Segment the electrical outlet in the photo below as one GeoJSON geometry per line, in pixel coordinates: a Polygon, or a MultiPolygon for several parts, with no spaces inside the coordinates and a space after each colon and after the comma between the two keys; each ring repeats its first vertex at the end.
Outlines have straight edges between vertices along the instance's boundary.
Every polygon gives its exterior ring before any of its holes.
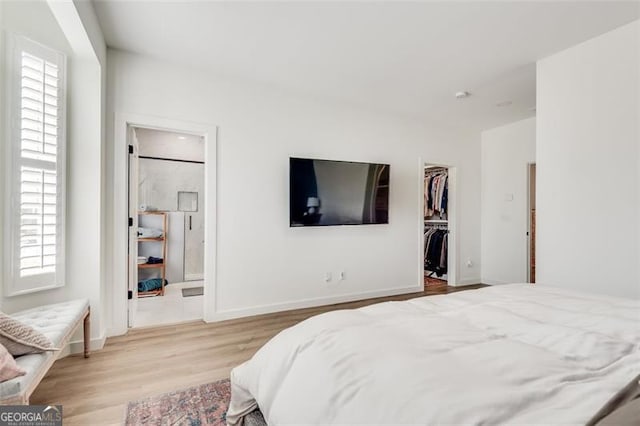
{"type": "Polygon", "coordinates": [[[332,276],[331,272],[327,272],[326,274],[325,272],[325,282],[327,282],[327,283],[332,281],[332,276]]]}
{"type": "Polygon", "coordinates": [[[471,259],[467,259],[466,266],[469,268],[473,267],[473,261],[471,259]]]}

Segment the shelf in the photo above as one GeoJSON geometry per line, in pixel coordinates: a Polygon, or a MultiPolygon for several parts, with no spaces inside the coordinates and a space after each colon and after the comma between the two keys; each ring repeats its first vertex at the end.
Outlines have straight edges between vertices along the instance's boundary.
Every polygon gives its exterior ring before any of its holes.
{"type": "MultiPolygon", "coordinates": [[[[141,235],[137,237],[137,243],[159,243],[162,251],[160,255],[154,252],[154,255],[162,259],[162,263],[145,263],[137,264],[137,272],[146,271],[150,273],[149,275],[158,275],[161,280],[161,287],[150,291],[138,292],[138,297],[144,298],[161,296],[165,296],[165,286],[167,267],[166,269],[167,255],[167,221],[168,215],[166,211],[142,211],[138,213],[138,219],[139,225],[158,227],[158,222],[161,221],[161,228],[162,232],[161,236],[153,237],[146,236],[141,235]]],[[[152,248],[149,244],[135,245],[137,249],[152,248]]]]}
{"type": "Polygon", "coordinates": [[[431,220],[425,219],[424,222],[427,223],[441,223],[445,224],[448,223],[448,220],[431,220]]]}
{"type": "Polygon", "coordinates": [[[138,268],[144,269],[159,268],[164,268],[166,264],[162,263],[157,263],[159,264],[138,264],[138,268]]]}

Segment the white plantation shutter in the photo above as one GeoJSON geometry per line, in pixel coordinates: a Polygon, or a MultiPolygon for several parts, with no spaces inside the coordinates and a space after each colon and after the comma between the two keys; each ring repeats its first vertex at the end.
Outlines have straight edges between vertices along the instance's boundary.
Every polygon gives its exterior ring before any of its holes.
{"type": "Polygon", "coordinates": [[[11,136],[10,153],[7,157],[13,160],[8,166],[11,198],[8,229],[10,236],[8,294],[19,294],[64,285],[64,223],[65,199],[64,195],[65,157],[64,123],[66,83],[64,55],[22,37],[12,36],[10,40],[10,57],[8,61],[11,74],[10,90],[11,136]]]}
{"type": "Polygon", "coordinates": [[[55,164],[57,155],[59,119],[58,105],[59,93],[59,71],[57,65],[22,50],[20,57],[21,87],[20,99],[21,103],[21,154],[23,158],[40,160],[55,164]]]}

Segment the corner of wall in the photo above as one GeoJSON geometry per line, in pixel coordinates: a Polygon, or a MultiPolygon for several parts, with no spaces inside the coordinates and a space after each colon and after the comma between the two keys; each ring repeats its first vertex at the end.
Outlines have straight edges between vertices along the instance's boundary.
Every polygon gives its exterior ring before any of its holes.
{"type": "MultiPolygon", "coordinates": [[[[4,150],[7,145],[7,135],[5,130],[0,130],[0,167],[3,171],[0,171],[0,307],[2,304],[5,284],[4,265],[4,230],[5,224],[4,220],[5,214],[5,175],[4,170],[6,170],[4,161],[8,161],[4,150]]],[[[4,16],[4,2],[0,0],[0,76],[6,76],[7,72],[5,68],[6,49],[5,45],[4,16]]],[[[5,98],[6,83],[4,78],[0,78],[0,129],[7,129],[5,122],[5,98]]]]}
{"type": "Polygon", "coordinates": [[[529,202],[528,165],[536,161],[536,117],[531,117],[482,132],[481,161],[481,249],[482,263],[481,270],[482,282],[486,284],[513,282],[526,282],[528,275],[528,245],[529,217],[528,208],[529,202]]]}
{"type": "Polygon", "coordinates": [[[538,108],[537,131],[537,221],[538,225],[537,258],[538,282],[586,291],[631,298],[639,298],[640,271],[637,266],[640,259],[640,119],[640,19],[537,61],[537,96],[538,108]],[[608,226],[606,232],[585,232],[608,216],[616,226],[608,226]]]}

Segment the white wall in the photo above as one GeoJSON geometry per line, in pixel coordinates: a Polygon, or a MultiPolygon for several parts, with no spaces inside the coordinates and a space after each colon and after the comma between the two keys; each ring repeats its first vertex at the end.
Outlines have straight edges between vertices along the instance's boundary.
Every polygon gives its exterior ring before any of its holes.
{"type": "Polygon", "coordinates": [[[640,148],[640,20],[539,61],[537,67],[537,272],[538,282],[621,296],[640,298],[640,148]]]}
{"type": "Polygon", "coordinates": [[[481,163],[482,163],[481,232],[482,284],[499,284],[527,282],[528,230],[528,164],[535,162],[535,118],[531,118],[482,132],[481,163]]]}
{"type": "MultiPolygon", "coordinates": [[[[99,79],[99,99],[93,99],[91,103],[99,108],[100,128],[95,130],[99,130],[100,148],[100,192],[100,233],[101,237],[100,244],[100,278],[101,320],[103,325],[99,331],[100,336],[104,335],[105,312],[110,310],[110,299],[108,295],[107,272],[109,268],[103,255],[108,249],[108,239],[102,238],[106,233],[106,221],[103,213],[108,205],[106,179],[107,173],[106,164],[106,126],[105,122],[106,116],[106,85],[107,81],[106,74],[107,49],[105,40],[92,2],[83,0],[73,0],[73,5],[76,10],[84,31],[83,38],[87,37],[98,63],[93,65],[99,68],[94,72],[92,79],[99,79]]],[[[86,57],[92,56],[88,51],[86,57]]],[[[94,136],[90,140],[95,141],[94,136]]],[[[55,3],[55,0],[48,0],[55,3]]]]}
{"type": "MultiPolygon", "coordinates": [[[[99,207],[96,212],[89,200],[82,200],[83,204],[76,206],[80,209],[79,216],[87,217],[93,227],[97,221],[94,255],[98,259],[99,295],[100,303],[97,309],[93,307],[92,316],[94,323],[97,319],[99,328],[92,324],[92,339],[97,339],[97,346],[103,341],[105,328],[105,314],[110,308],[106,278],[108,267],[102,254],[107,250],[107,241],[104,237],[106,230],[106,223],[103,213],[107,209],[106,186],[106,145],[105,141],[106,95],[106,43],[92,2],[84,0],[61,1],[55,0],[47,0],[74,51],[75,63],[71,72],[72,85],[78,86],[76,103],[81,107],[77,110],[83,117],[78,116],[72,119],[80,123],[81,132],[76,135],[78,141],[87,146],[84,156],[93,154],[89,161],[84,161],[82,156],[76,156],[77,163],[75,169],[79,172],[84,166],[89,172],[86,177],[80,172],[81,180],[90,181],[91,193],[97,195],[96,202],[99,207]]],[[[90,268],[96,268],[95,262],[91,262],[90,268]]],[[[82,226],[77,227],[79,234],[82,226]]]]}
{"type": "MultiPolygon", "coordinates": [[[[372,296],[419,290],[421,280],[421,176],[419,159],[458,167],[460,225],[458,229],[461,260],[471,259],[479,266],[480,148],[477,135],[437,129],[420,123],[354,109],[343,105],[324,103],[314,99],[294,97],[259,85],[218,79],[209,71],[199,71],[109,49],[108,139],[113,140],[115,112],[144,114],[192,122],[210,123],[218,126],[218,194],[217,289],[215,305],[216,318],[235,316],[372,296]],[[338,227],[289,228],[288,185],[289,156],[385,163],[391,163],[390,225],[338,227]],[[347,279],[340,283],[324,283],[325,272],[345,271],[347,279]]],[[[479,282],[479,267],[461,268],[459,278],[463,282],[479,282]]],[[[112,146],[108,160],[113,164],[112,146]]]]}
{"type": "MultiPolygon", "coordinates": [[[[89,56],[95,56],[101,65],[106,66],[106,62],[107,48],[97,16],[93,7],[92,2],[84,0],[72,0],[73,8],[81,22],[82,28],[75,32],[76,36],[83,41],[78,41],[85,46],[86,50],[83,54],[89,56]]],[[[55,4],[58,0],[47,0],[51,4],[55,4]]],[[[106,78],[101,86],[106,88],[106,78]]]]}
{"type": "Polygon", "coordinates": [[[202,214],[202,207],[204,203],[204,168],[203,164],[167,161],[141,158],[139,162],[139,184],[138,195],[139,205],[144,204],[162,211],[178,211],[178,191],[198,192],[198,212],[202,214]]]}
{"type": "MultiPolygon", "coordinates": [[[[68,55],[67,162],[67,184],[66,285],[62,288],[14,297],[2,297],[1,302],[2,311],[10,312],[56,302],[79,298],[90,298],[92,313],[91,333],[93,347],[99,347],[103,344],[105,326],[102,307],[104,287],[101,248],[101,189],[103,172],[101,151],[103,147],[102,123],[104,114],[102,91],[104,82],[100,60],[105,60],[106,48],[90,4],[81,6],[80,12],[72,2],[29,1],[25,2],[3,2],[1,26],[3,30],[20,34],[51,47],[62,51],[68,55]]],[[[73,349],[82,349],[80,344],[73,349]]],[[[80,338],[79,333],[73,340],[80,338]]]]}

